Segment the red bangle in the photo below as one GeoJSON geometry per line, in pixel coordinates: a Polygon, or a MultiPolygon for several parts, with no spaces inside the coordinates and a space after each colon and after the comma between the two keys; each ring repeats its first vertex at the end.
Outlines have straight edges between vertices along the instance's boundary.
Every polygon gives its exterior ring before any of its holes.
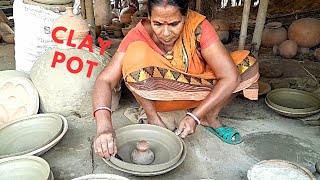
{"type": "Polygon", "coordinates": [[[96,113],[96,112],[100,110],[108,110],[111,114],[112,112],[112,110],[108,107],[98,107],[93,113],[94,118],[96,113]]]}

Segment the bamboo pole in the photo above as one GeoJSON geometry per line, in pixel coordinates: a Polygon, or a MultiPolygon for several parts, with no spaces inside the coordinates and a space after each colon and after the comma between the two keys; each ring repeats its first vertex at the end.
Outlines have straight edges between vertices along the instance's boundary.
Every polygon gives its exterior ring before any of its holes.
{"type": "Polygon", "coordinates": [[[196,0],[196,11],[200,13],[201,9],[201,0],[196,0]]]}
{"type": "Polygon", "coordinates": [[[239,45],[238,49],[241,50],[243,50],[244,49],[247,36],[248,21],[249,19],[250,12],[251,0],[245,0],[244,4],[243,11],[242,21],[240,34],[239,45]]]}
{"type": "Polygon", "coordinates": [[[95,0],[94,9],[95,16],[95,20],[96,26],[110,25],[111,23],[111,4],[110,0],[95,0]]]}
{"type": "Polygon", "coordinates": [[[83,19],[86,19],[86,13],[85,0],[80,0],[81,11],[81,15],[83,19]]]}
{"type": "Polygon", "coordinates": [[[93,4],[93,0],[85,0],[86,14],[87,19],[90,25],[91,25],[90,27],[90,31],[92,34],[92,38],[95,45],[96,43],[96,35],[95,31],[96,25],[95,27],[94,13],[93,4]]]}
{"type": "Polygon", "coordinates": [[[267,13],[268,5],[269,0],[261,0],[259,4],[259,7],[257,16],[255,26],[255,28],[252,41],[252,52],[255,57],[258,57],[258,54],[261,43],[261,39],[264,26],[266,18],[267,13]]]}

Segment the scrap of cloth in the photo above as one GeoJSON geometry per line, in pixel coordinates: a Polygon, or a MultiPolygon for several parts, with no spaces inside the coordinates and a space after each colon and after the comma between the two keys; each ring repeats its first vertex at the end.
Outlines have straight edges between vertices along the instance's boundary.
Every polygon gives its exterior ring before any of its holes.
{"type": "MultiPolygon", "coordinates": [[[[146,99],[155,101],[156,110],[159,112],[190,109],[197,107],[202,101],[210,93],[217,82],[215,74],[206,62],[201,55],[201,49],[205,48],[218,40],[216,33],[212,27],[211,34],[204,35],[202,29],[203,23],[207,21],[204,16],[193,11],[189,11],[188,15],[188,19],[185,24],[182,33],[173,48],[173,55],[169,56],[160,50],[155,44],[145,29],[141,22],[128,34],[117,51],[125,51],[125,55],[122,61],[122,69],[123,77],[127,87],[134,93],[146,99]],[[206,38],[200,37],[206,35],[206,38]]],[[[257,60],[251,56],[249,51],[244,50],[232,52],[231,56],[238,68],[241,78],[241,82],[233,93],[243,91],[245,97],[252,100],[258,99],[258,87],[257,82],[259,78],[259,69],[257,60]]]]}

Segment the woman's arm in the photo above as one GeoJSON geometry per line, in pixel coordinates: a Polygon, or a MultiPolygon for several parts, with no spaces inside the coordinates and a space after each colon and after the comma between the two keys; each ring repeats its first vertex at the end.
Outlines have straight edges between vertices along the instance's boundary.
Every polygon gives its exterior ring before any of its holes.
{"type": "MultiPolygon", "coordinates": [[[[193,110],[192,114],[196,116],[198,119],[202,119],[207,114],[217,106],[225,103],[231,95],[240,82],[240,76],[238,72],[237,68],[228,52],[225,48],[221,41],[216,41],[208,47],[202,50],[202,55],[211,68],[215,74],[217,79],[217,82],[214,87],[210,93],[202,102],[197,108],[193,110]]],[[[192,117],[186,116],[180,123],[178,128],[176,134],[183,138],[187,137],[189,134],[193,134],[196,128],[196,123],[192,117]]]]}
{"type": "MultiPolygon", "coordinates": [[[[123,58],[125,53],[121,52],[116,52],[111,61],[98,76],[93,89],[92,99],[93,107],[93,111],[100,107],[107,107],[111,108],[112,98],[112,92],[119,82],[121,80],[122,76],[121,62],[123,58]]],[[[112,125],[111,116],[111,112],[104,110],[100,110],[95,113],[96,125],[96,133],[97,133],[94,145],[95,152],[100,156],[109,159],[110,155],[115,155],[117,152],[115,141],[115,136],[112,125]]]]}
{"type": "Polygon", "coordinates": [[[229,53],[225,48],[221,41],[217,41],[205,49],[201,52],[203,57],[209,65],[215,74],[217,79],[217,82],[211,92],[203,101],[192,113],[200,119],[201,119],[211,110],[216,106],[223,103],[228,100],[231,95],[240,82],[241,81],[239,73],[237,68],[229,53]]]}

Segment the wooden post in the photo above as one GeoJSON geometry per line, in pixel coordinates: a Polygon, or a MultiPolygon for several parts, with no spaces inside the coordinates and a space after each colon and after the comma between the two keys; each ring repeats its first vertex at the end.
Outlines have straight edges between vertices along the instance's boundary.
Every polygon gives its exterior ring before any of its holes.
{"type": "Polygon", "coordinates": [[[95,20],[96,26],[110,25],[111,23],[111,4],[110,0],[95,0],[94,9],[95,16],[95,20]]]}
{"type": "Polygon", "coordinates": [[[196,0],[196,11],[200,13],[201,9],[201,0],[196,0]]]}
{"type": "Polygon", "coordinates": [[[238,49],[241,50],[243,50],[244,49],[247,36],[248,21],[249,19],[250,12],[251,0],[245,0],[243,10],[242,21],[240,34],[239,45],[238,49]]]}
{"type": "Polygon", "coordinates": [[[81,15],[83,19],[86,19],[86,13],[85,0],[80,0],[81,11],[81,15]]]}
{"type": "Polygon", "coordinates": [[[259,7],[257,16],[255,26],[255,28],[252,41],[252,47],[253,49],[251,50],[254,56],[257,57],[258,57],[258,54],[261,43],[262,32],[263,32],[265,22],[267,13],[268,5],[269,0],[261,0],[259,4],[259,7]]]}
{"type": "Polygon", "coordinates": [[[85,0],[86,14],[87,19],[90,25],[91,25],[90,27],[90,31],[92,34],[92,36],[94,44],[96,44],[96,39],[95,26],[94,13],[93,4],[93,0],[85,0]]]}

